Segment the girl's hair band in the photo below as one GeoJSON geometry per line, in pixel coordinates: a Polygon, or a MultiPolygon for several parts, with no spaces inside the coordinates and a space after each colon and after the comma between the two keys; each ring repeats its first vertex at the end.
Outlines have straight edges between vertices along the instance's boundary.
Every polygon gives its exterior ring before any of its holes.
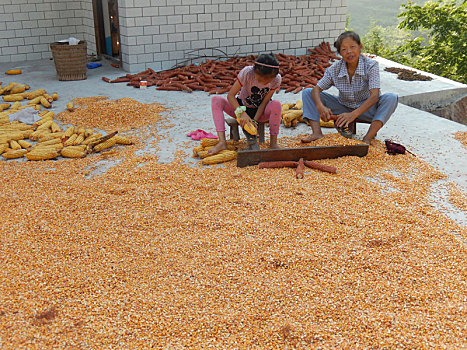
{"type": "Polygon", "coordinates": [[[271,65],[266,64],[258,62],[255,62],[255,64],[266,67],[272,68],[276,68],[276,69],[280,68],[279,66],[271,65]]]}

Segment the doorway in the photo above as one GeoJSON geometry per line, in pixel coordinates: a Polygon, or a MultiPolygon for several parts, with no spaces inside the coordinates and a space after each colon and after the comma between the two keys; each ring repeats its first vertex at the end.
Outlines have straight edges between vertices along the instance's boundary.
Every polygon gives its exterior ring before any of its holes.
{"type": "Polygon", "coordinates": [[[119,63],[121,62],[120,43],[119,21],[118,10],[118,0],[93,0],[93,9],[95,29],[97,56],[103,56],[119,63]]]}

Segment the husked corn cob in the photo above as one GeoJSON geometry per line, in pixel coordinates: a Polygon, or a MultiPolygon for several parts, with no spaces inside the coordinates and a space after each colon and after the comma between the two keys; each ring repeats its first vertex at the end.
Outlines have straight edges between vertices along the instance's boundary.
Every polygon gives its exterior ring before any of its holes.
{"type": "Polygon", "coordinates": [[[22,158],[28,151],[25,149],[18,149],[16,150],[10,150],[2,154],[3,157],[7,159],[11,159],[22,158]]]}
{"type": "Polygon", "coordinates": [[[31,100],[37,97],[41,96],[46,93],[46,90],[44,89],[39,89],[37,90],[36,90],[26,93],[25,96],[28,100],[31,100]]]}
{"type": "Polygon", "coordinates": [[[60,138],[54,138],[52,139],[37,143],[36,145],[38,146],[42,146],[49,145],[57,144],[61,143],[61,142],[60,138]]]}
{"type": "Polygon", "coordinates": [[[61,154],[63,157],[72,158],[81,158],[85,156],[86,154],[87,153],[83,150],[77,149],[72,146],[68,147],[66,147],[61,150],[61,154]]]}
{"type": "Polygon", "coordinates": [[[43,145],[39,144],[33,145],[35,146],[30,149],[36,150],[49,149],[54,150],[58,150],[56,151],[63,149],[64,147],[62,143],[57,143],[59,144],[53,144],[43,145]]]}
{"type": "Polygon", "coordinates": [[[42,96],[40,100],[40,103],[46,108],[50,108],[51,106],[50,102],[43,96],[42,96]]]}
{"type": "Polygon", "coordinates": [[[86,129],[84,135],[86,138],[90,136],[94,133],[94,130],[89,128],[90,129],[86,129]]]}
{"type": "Polygon", "coordinates": [[[11,107],[11,110],[17,110],[21,108],[21,103],[18,101],[16,101],[16,103],[15,101],[11,107]]]}
{"type": "Polygon", "coordinates": [[[9,123],[9,119],[8,115],[3,115],[1,116],[0,117],[0,124],[2,124],[9,123]]]}
{"type": "Polygon", "coordinates": [[[35,122],[33,125],[38,126],[39,126],[49,121],[53,121],[53,117],[46,115],[48,116],[45,116],[41,119],[35,122]]]}
{"type": "Polygon", "coordinates": [[[77,145],[81,144],[84,140],[85,139],[84,137],[84,133],[80,134],[79,134],[77,138],[74,140],[72,145],[77,145]]]}
{"type": "Polygon", "coordinates": [[[321,127],[330,128],[334,128],[334,122],[333,120],[327,121],[329,122],[324,122],[324,121],[320,119],[320,125],[321,127]]]}
{"type": "Polygon", "coordinates": [[[10,108],[11,105],[8,103],[1,103],[0,106],[0,112],[2,112],[2,111],[7,109],[10,108]]]}
{"type": "Polygon", "coordinates": [[[36,130],[37,131],[50,130],[51,124],[52,126],[53,120],[51,119],[49,119],[40,125],[38,127],[36,130]]]}
{"type": "Polygon", "coordinates": [[[44,113],[42,117],[43,118],[51,118],[49,117],[53,118],[55,115],[56,114],[52,111],[43,110],[45,111],[43,111],[44,113]]]}
{"type": "Polygon", "coordinates": [[[116,144],[127,145],[131,145],[132,143],[132,141],[128,138],[123,136],[117,135],[113,137],[116,139],[116,144]]]}
{"type": "Polygon", "coordinates": [[[4,101],[7,102],[12,102],[21,101],[25,98],[21,95],[19,94],[16,94],[12,95],[7,95],[3,97],[4,101]]]}
{"type": "Polygon", "coordinates": [[[46,93],[42,96],[50,103],[52,103],[54,101],[52,96],[50,96],[50,95],[46,93]]]}
{"type": "Polygon", "coordinates": [[[295,119],[302,115],[303,114],[303,110],[289,110],[283,117],[284,121],[291,122],[295,119]]]}
{"type": "Polygon", "coordinates": [[[42,142],[54,139],[59,139],[60,141],[64,134],[64,132],[56,132],[54,133],[50,133],[39,138],[38,141],[41,142],[42,142]]]}
{"type": "Polygon", "coordinates": [[[40,103],[42,96],[43,95],[36,97],[30,100],[30,101],[26,104],[30,106],[40,104],[40,103]]]}
{"type": "Polygon", "coordinates": [[[26,154],[26,158],[30,160],[49,160],[58,157],[59,154],[57,150],[51,149],[34,149],[26,154]]]}
{"type": "Polygon", "coordinates": [[[4,132],[0,133],[0,143],[5,143],[10,141],[11,140],[15,140],[15,141],[26,138],[22,135],[24,135],[22,131],[15,131],[4,132]]]}
{"type": "Polygon", "coordinates": [[[77,131],[75,132],[79,134],[84,134],[85,132],[85,128],[83,127],[79,127],[77,131]]]}
{"type": "Polygon", "coordinates": [[[56,101],[58,100],[58,94],[57,93],[53,93],[52,96],[53,100],[56,101]]]}
{"type": "Polygon", "coordinates": [[[38,113],[38,116],[42,118],[42,117],[48,113],[53,113],[53,112],[45,110],[43,111],[38,113]]]}
{"type": "Polygon", "coordinates": [[[199,152],[204,150],[204,147],[202,146],[196,146],[198,147],[194,147],[193,151],[193,155],[194,157],[198,157],[199,156],[199,152]]]}
{"type": "Polygon", "coordinates": [[[75,133],[75,129],[72,125],[71,127],[67,128],[65,131],[64,137],[69,137],[75,133]]]}
{"type": "Polygon", "coordinates": [[[17,142],[22,148],[26,149],[32,147],[31,143],[27,142],[29,141],[22,140],[18,140],[17,142]]]}
{"type": "Polygon", "coordinates": [[[203,147],[212,146],[216,145],[219,141],[220,140],[216,139],[202,138],[200,144],[203,147]]]}
{"type": "Polygon", "coordinates": [[[36,130],[29,135],[29,139],[33,141],[36,141],[44,137],[49,135],[50,133],[51,135],[50,130],[36,130]]]}
{"type": "Polygon", "coordinates": [[[298,110],[301,109],[299,110],[303,109],[303,104],[302,100],[297,100],[297,101],[294,107],[292,107],[298,110]]]}
{"type": "Polygon", "coordinates": [[[4,143],[0,144],[0,154],[4,153],[8,148],[9,150],[9,144],[7,143],[4,143]]]}
{"type": "Polygon", "coordinates": [[[238,153],[234,151],[224,150],[215,155],[209,156],[203,159],[202,162],[203,164],[208,165],[220,163],[229,161],[235,159],[238,153]]]}
{"type": "Polygon", "coordinates": [[[64,143],[64,146],[72,146],[75,140],[76,140],[78,136],[79,135],[75,133],[69,137],[64,143]]]}
{"type": "Polygon", "coordinates": [[[71,112],[74,110],[74,105],[71,103],[67,103],[66,106],[67,110],[71,112]]]}
{"type": "Polygon", "coordinates": [[[13,150],[17,150],[22,148],[20,144],[16,141],[15,140],[11,140],[10,143],[10,148],[13,150]]]}
{"type": "Polygon", "coordinates": [[[115,136],[103,142],[98,144],[93,148],[95,152],[99,152],[105,149],[107,149],[115,145],[116,143],[116,141],[115,136]]]}
{"type": "Polygon", "coordinates": [[[15,94],[22,93],[26,90],[27,90],[25,85],[17,85],[13,87],[10,91],[11,94],[15,94]]]}
{"type": "Polygon", "coordinates": [[[93,134],[86,138],[82,143],[84,145],[86,145],[103,136],[101,135],[103,134],[97,133],[95,134],[93,134]]]}
{"type": "Polygon", "coordinates": [[[59,125],[54,120],[50,126],[52,133],[55,133],[60,131],[61,129],[59,125]]]}
{"type": "MultiPolygon", "coordinates": [[[[244,127],[245,131],[252,135],[257,135],[257,129],[254,125],[253,123],[246,123],[244,127]]],[[[239,118],[238,116],[237,121],[240,125],[240,117],[239,118]]]]}

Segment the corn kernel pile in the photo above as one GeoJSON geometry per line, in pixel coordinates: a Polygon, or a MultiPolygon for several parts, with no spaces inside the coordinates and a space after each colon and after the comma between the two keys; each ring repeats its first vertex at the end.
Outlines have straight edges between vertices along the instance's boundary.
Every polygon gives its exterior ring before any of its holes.
{"type": "MultiPolygon", "coordinates": [[[[439,211],[429,200],[430,185],[446,176],[411,154],[393,156],[386,154],[383,142],[375,141],[366,157],[344,157],[319,161],[337,168],[335,176],[307,168],[305,179],[297,180],[291,175],[295,169],[236,168],[234,161],[211,167],[191,167],[177,160],[169,164],[159,164],[155,155],[138,156],[131,147],[122,150],[122,161],[103,174],[87,177],[97,158],[89,157],[72,162],[0,162],[1,193],[0,208],[0,339],[4,348],[60,348],[278,349],[291,348],[462,348],[465,344],[467,317],[465,306],[466,227],[457,224],[439,211]]],[[[331,134],[318,141],[323,144],[340,144],[342,136],[331,134]]],[[[281,146],[299,144],[298,138],[280,139],[281,146]]],[[[125,129],[124,122],[111,123],[110,128],[125,129]]]]}
{"type": "Polygon", "coordinates": [[[459,140],[464,146],[466,149],[467,147],[467,132],[456,132],[454,135],[455,139],[459,140]]]}

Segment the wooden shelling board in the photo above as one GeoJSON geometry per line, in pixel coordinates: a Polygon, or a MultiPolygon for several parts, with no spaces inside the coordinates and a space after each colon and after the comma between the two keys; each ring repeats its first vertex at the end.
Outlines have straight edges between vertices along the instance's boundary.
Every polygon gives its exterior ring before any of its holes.
{"type": "Polygon", "coordinates": [[[343,156],[357,156],[362,157],[368,154],[369,145],[363,144],[358,145],[338,146],[318,146],[308,147],[290,148],[255,150],[242,150],[237,152],[237,167],[242,167],[256,165],[261,162],[272,161],[299,161],[301,157],[305,160],[314,160],[331,158],[335,158],[343,156]]]}

